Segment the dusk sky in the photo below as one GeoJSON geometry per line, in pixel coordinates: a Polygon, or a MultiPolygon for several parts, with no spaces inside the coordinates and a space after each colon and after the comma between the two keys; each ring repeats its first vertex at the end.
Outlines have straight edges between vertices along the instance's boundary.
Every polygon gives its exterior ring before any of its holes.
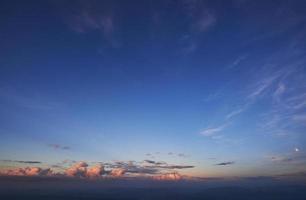
{"type": "Polygon", "coordinates": [[[178,176],[195,177],[224,177],[273,176],[305,172],[306,165],[306,2],[302,0],[283,0],[261,1],[242,0],[224,1],[176,0],[120,1],[0,1],[0,172],[5,175],[38,175],[48,169],[45,174],[67,174],[71,176],[88,176],[81,173],[95,173],[97,165],[99,175],[138,176],[161,177],[165,174],[175,172],[178,176]]]}

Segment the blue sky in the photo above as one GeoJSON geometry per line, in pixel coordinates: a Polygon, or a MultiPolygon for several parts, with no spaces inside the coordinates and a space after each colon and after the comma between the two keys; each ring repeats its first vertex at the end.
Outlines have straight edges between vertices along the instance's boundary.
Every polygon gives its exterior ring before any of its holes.
{"type": "Polygon", "coordinates": [[[8,168],[26,164],[15,161],[39,161],[43,167],[61,164],[64,160],[94,162],[134,161],[139,162],[146,160],[161,161],[177,165],[189,165],[194,167],[177,170],[182,174],[197,176],[238,176],[283,174],[299,172],[305,169],[306,161],[305,147],[306,101],[306,58],[305,1],[280,1],[258,2],[245,0],[241,1],[181,1],[38,1],[1,2],[0,39],[0,150],[1,168],[8,168]]]}

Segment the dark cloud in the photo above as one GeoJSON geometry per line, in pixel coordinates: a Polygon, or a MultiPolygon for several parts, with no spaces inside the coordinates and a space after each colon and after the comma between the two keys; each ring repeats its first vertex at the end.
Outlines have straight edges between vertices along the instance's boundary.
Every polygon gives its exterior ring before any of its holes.
{"type": "Polygon", "coordinates": [[[161,170],[166,169],[171,170],[178,169],[182,169],[193,168],[196,166],[188,165],[172,165],[165,162],[158,162],[151,160],[144,160],[145,164],[146,163],[150,165],[145,167],[148,168],[161,170]]]}
{"type": "Polygon", "coordinates": [[[145,160],[143,161],[150,164],[161,165],[166,164],[166,163],[162,161],[158,162],[151,160],[145,160]]]}
{"type": "Polygon", "coordinates": [[[168,169],[182,169],[193,168],[196,166],[188,165],[168,165],[164,166],[158,166],[159,168],[168,169]]]}
{"type": "Polygon", "coordinates": [[[215,165],[222,166],[231,165],[236,163],[233,161],[229,161],[231,162],[223,162],[215,164],[215,165]]]}
{"type": "Polygon", "coordinates": [[[146,162],[151,164],[155,164],[155,161],[149,160],[143,160],[146,162]]]}
{"type": "Polygon", "coordinates": [[[180,157],[189,157],[187,155],[183,153],[176,154],[180,157]]]}
{"type": "Polygon", "coordinates": [[[14,160],[0,160],[3,162],[13,162],[18,163],[33,164],[40,164],[43,162],[37,161],[28,161],[14,160]]]}
{"type": "Polygon", "coordinates": [[[59,144],[49,144],[48,146],[56,150],[60,149],[63,150],[69,150],[72,149],[68,146],[63,146],[59,144]]]}
{"type": "Polygon", "coordinates": [[[278,177],[302,177],[306,178],[306,171],[299,171],[301,172],[290,173],[278,175],[278,177]]]}
{"type": "Polygon", "coordinates": [[[271,161],[275,162],[284,163],[304,163],[306,160],[306,155],[302,154],[294,153],[296,154],[292,154],[281,156],[273,156],[271,157],[271,161]]]}
{"type": "Polygon", "coordinates": [[[106,168],[111,169],[115,168],[124,169],[125,173],[132,174],[152,175],[164,173],[162,172],[167,171],[175,170],[193,168],[196,166],[188,165],[172,165],[167,163],[163,161],[159,161],[149,160],[148,159],[141,162],[131,161],[123,162],[125,161],[117,161],[113,163],[103,163],[106,168]]]}
{"type": "MultiPolygon", "coordinates": [[[[189,156],[183,153],[167,152],[169,153],[165,153],[166,154],[170,156],[175,156],[180,157],[184,158],[182,157],[187,157],[189,156]]],[[[147,153],[144,155],[151,157],[151,159],[155,157],[154,154],[157,156],[161,154],[164,154],[161,152],[155,152],[153,153],[147,153]]]]}

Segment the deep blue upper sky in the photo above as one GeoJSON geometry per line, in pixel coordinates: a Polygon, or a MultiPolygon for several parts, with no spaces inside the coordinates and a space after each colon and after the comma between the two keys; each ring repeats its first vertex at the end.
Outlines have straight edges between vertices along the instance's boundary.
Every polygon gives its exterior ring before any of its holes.
{"type": "Polygon", "coordinates": [[[141,161],[147,159],[175,164],[194,165],[194,168],[181,170],[182,174],[201,176],[257,175],[292,173],[305,169],[306,161],[305,147],[306,115],[306,4],[303,0],[281,1],[254,1],[246,0],[224,1],[157,1],[0,1],[0,152],[1,166],[6,168],[16,164],[2,160],[38,160],[47,165],[57,164],[67,159],[74,160],[109,162],[113,160],[128,161],[141,161]]]}

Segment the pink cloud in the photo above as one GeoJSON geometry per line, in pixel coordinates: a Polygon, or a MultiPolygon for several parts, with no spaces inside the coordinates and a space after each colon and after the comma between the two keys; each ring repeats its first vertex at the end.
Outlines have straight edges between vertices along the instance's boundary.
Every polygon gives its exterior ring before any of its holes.
{"type": "Polygon", "coordinates": [[[115,177],[119,177],[125,174],[126,170],[122,168],[115,168],[111,170],[110,174],[115,177]]]}
{"type": "Polygon", "coordinates": [[[79,162],[77,163],[71,167],[66,170],[65,173],[67,176],[74,177],[86,177],[87,169],[88,164],[85,162],[79,162]]]}
{"type": "Polygon", "coordinates": [[[3,175],[14,176],[47,176],[52,175],[52,172],[50,168],[44,169],[43,169],[39,167],[25,167],[27,168],[22,168],[10,169],[3,172],[2,173],[3,175]]]}
{"type": "Polygon", "coordinates": [[[105,171],[104,166],[100,164],[95,166],[94,166],[88,169],[86,174],[88,178],[89,177],[96,178],[101,176],[105,171]]]}
{"type": "Polygon", "coordinates": [[[177,172],[171,172],[173,173],[168,173],[157,176],[152,177],[156,180],[170,181],[174,181],[181,180],[183,178],[182,175],[181,175],[177,172]]]}

